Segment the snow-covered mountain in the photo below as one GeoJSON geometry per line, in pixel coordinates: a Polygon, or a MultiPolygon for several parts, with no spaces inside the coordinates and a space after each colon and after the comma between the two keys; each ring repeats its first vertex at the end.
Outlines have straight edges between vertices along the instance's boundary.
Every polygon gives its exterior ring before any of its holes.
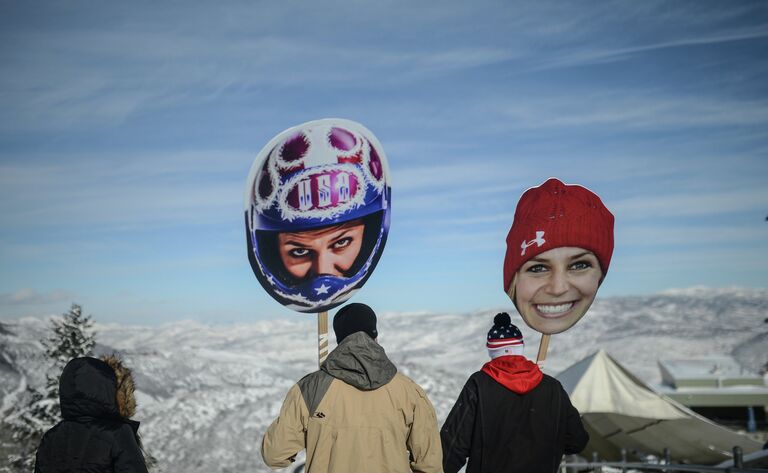
{"type": "MultiPolygon", "coordinates": [[[[289,387],[305,374],[317,368],[315,317],[298,315],[294,318],[225,326],[183,322],[154,327],[97,324],[98,353],[118,351],[134,370],[138,389],[138,420],[142,421],[141,431],[146,448],[159,460],[163,471],[170,473],[269,471],[258,454],[261,436],[276,414],[289,387]]],[[[716,289],[693,288],[649,296],[604,298],[597,300],[587,315],[569,331],[552,337],[545,371],[553,375],[601,348],[651,385],[661,382],[656,360],[711,354],[733,355],[747,370],[760,371],[768,360],[768,290],[716,289]]],[[[379,340],[399,369],[424,387],[436,407],[439,421],[443,421],[468,375],[486,362],[485,337],[496,311],[507,310],[526,338],[526,355],[535,359],[539,336],[525,325],[512,307],[466,313],[379,313],[379,340]]],[[[48,321],[30,318],[0,324],[0,414],[4,415],[27,385],[40,385],[44,382],[45,360],[39,340],[47,335],[48,321]]],[[[331,333],[331,347],[336,346],[331,333]]]]}

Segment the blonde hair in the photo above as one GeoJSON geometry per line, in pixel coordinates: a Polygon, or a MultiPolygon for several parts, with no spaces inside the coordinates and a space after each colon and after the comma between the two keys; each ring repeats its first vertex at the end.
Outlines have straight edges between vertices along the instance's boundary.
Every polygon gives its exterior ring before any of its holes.
{"type": "Polygon", "coordinates": [[[518,279],[519,271],[514,274],[514,275],[511,283],[509,287],[506,292],[509,297],[513,302],[516,306],[515,299],[515,294],[516,284],[518,279]]]}

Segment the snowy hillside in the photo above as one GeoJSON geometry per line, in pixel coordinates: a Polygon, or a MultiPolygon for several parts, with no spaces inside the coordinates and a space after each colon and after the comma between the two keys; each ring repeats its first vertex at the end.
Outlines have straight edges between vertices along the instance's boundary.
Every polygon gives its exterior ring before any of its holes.
{"type": "MultiPolygon", "coordinates": [[[[316,368],[316,323],[313,316],[298,315],[294,318],[241,325],[219,326],[185,322],[155,327],[96,324],[99,353],[118,351],[136,374],[139,407],[136,418],[142,421],[141,431],[146,446],[168,473],[269,471],[258,454],[261,435],[277,413],[287,389],[302,376],[316,368]]],[[[552,337],[546,371],[553,375],[601,347],[651,385],[660,382],[657,359],[714,354],[732,354],[748,369],[759,372],[768,360],[768,290],[706,289],[670,291],[656,296],[607,298],[598,300],[585,318],[569,331],[552,337]]],[[[508,310],[525,335],[527,356],[535,358],[539,338],[510,307],[464,314],[380,313],[380,342],[400,369],[427,389],[442,422],[468,375],[487,360],[483,341],[497,310],[508,310]]],[[[48,322],[32,319],[0,323],[0,409],[8,409],[27,384],[40,385],[44,377],[42,349],[38,342],[46,333],[48,322]]]]}

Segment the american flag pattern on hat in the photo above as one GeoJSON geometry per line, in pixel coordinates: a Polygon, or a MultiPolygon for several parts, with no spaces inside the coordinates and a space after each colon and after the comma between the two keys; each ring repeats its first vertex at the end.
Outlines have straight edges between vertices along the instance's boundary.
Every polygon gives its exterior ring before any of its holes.
{"type": "Polygon", "coordinates": [[[489,331],[487,337],[487,342],[486,346],[489,350],[493,350],[508,347],[521,347],[525,345],[521,331],[511,322],[510,316],[505,312],[497,314],[494,318],[494,325],[489,331]]]}
{"type": "Polygon", "coordinates": [[[494,339],[488,339],[486,346],[489,349],[495,349],[516,346],[524,346],[524,342],[522,336],[518,338],[494,339]]]}

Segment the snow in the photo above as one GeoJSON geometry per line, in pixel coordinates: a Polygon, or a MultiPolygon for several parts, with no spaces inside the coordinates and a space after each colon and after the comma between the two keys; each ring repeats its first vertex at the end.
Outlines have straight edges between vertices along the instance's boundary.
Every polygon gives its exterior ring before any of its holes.
{"type": "MultiPolygon", "coordinates": [[[[133,369],[138,389],[136,419],[142,421],[141,432],[147,450],[171,473],[270,471],[262,462],[259,451],[262,434],[278,412],[287,390],[301,377],[317,368],[316,322],[311,316],[233,325],[211,325],[187,321],[153,327],[95,323],[97,354],[119,352],[133,369]]],[[[693,288],[649,296],[618,297],[598,299],[588,314],[568,332],[552,336],[545,371],[553,375],[602,348],[645,382],[656,385],[662,382],[657,364],[659,359],[679,359],[710,355],[732,356],[747,370],[760,373],[768,360],[768,290],[693,288]]],[[[535,358],[540,336],[527,327],[511,307],[465,313],[379,313],[379,340],[400,371],[422,385],[434,403],[440,423],[445,418],[467,377],[487,360],[485,337],[496,311],[507,310],[526,338],[526,355],[535,358]]],[[[38,340],[46,336],[47,324],[37,318],[3,323],[0,337],[0,407],[9,408],[25,383],[42,387],[45,358],[38,340]]],[[[330,347],[335,347],[335,338],[330,334],[330,347]]]]}

